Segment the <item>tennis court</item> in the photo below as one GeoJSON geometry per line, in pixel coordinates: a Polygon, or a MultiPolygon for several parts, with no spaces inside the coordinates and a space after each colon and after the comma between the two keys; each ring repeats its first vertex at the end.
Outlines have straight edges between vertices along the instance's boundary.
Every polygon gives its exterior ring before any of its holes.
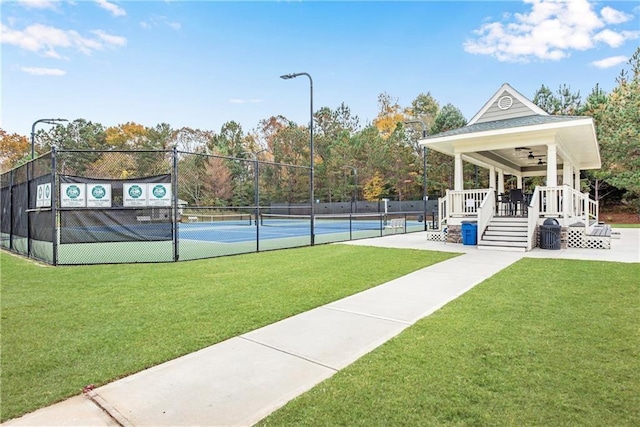
{"type": "Polygon", "coordinates": [[[429,200],[360,200],[357,186],[341,185],[322,189],[327,196],[311,197],[309,166],[276,162],[274,158],[256,159],[172,150],[53,150],[0,176],[1,221],[0,246],[20,254],[54,265],[153,262],[172,262],[344,241],[426,230],[427,211],[433,218],[436,206],[429,200]]]}
{"type": "MultiPolygon", "coordinates": [[[[138,223],[124,226],[73,228],[61,229],[61,235],[66,236],[90,233],[97,241],[93,243],[62,243],[58,245],[58,263],[64,264],[114,263],[125,262],[169,262],[177,259],[184,260],[205,258],[310,245],[311,219],[310,215],[294,215],[260,214],[257,220],[254,214],[230,214],[224,215],[192,214],[182,216],[182,221],[176,224],[176,238],[173,242],[170,222],[139,221],[138,223]],[[139,235],[139,241],[124,240],[118,236],[139,235]]],[[[424,225],[415,213],[396,213],[392,216],[383,214],[315,215],[314,228],[315,243],[320,244],[382,236],[386,234],[424,230],[424,225]],[[402,228],[388,228],[393,218],[402,220],[402,228]]]]}

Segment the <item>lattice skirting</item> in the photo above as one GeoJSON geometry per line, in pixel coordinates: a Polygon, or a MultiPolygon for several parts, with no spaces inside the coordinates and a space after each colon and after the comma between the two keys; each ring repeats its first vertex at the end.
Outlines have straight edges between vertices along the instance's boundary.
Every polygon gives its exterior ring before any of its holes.
{"type": "Polygon", "coordinates": [[[442,231],[427,231],[427,240],[430,241],[443,241],[443,242],[447,240],[447,237],[446,232],[442,231]]]}
{"type": "Polygon", "coordinates": [[[575,228],[569,228],[568,245],[569,248],[603,249],[611,249],[611,238],[604,236],[588,236],[586,235],[583,227],[575,228]]]}

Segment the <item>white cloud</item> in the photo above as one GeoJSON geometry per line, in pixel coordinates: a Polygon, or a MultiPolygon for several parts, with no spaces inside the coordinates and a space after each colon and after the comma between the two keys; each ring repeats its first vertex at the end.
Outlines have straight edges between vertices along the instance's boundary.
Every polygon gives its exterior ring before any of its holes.
{"type": "Polygon", "coordinates": [[[124,9],[117,5],[106,0],[95,0],[98,5],[98,6],[108,11],[114,15],[115,16],[124,16],[126,15],[126,11],[124,9]]]}
{"type": "Polygon", "coordinates": [[[612,56],[614,57],[605,58],[601,60],[592,62],[591,65],[603,69],[610,68],[624,63],[629,59],[625,56],[612,56]]]}
{"type": "Polygon", "coordinates": [[[504,14],[502,21],[485,23],[478,29],[474,31],[475,37],[466,41],[463,46],[467,53],[495,56],[499,61],[518,62],[527,62],[533,59],[556,61],[569,56],[573,50],[583,51],[594,48],[597,43],[605,43],[612,47],[621,46],[624,42],[638,37],[635,31],[616,31],[606,28],[607,24],[625,22],[630,16],[607,6],[601,10],[602,19],[593,9],[593,5],[587,0],[558,1],[554,0],[523,0],[531,5],[531,10],[527,13],[504,14]]]}
{"type": "Polygon", "coordinates": [[[141,21],[139,24],[142,28],[147,30],[161,26],[167,26],[174,30],[180,30],[182,25],[178,22],[173,22],[169,21],[167,17],[163,16],[154,16],[149,19],[145,21],[141,21]]]}
{"type": "Polygon", "coordinates": [[[627,40],[631,40],[640,38],[640,31],[625,31],[617,32],[607,29],[605,29],[594,36],[594,40],[605,43],[611,47],[614,48],[622,46],[627,40]]]}
{"type": "Polygon", "coordinates": [[[617,10],[612,8],[606,5],[600,12],[603,19],[606,23],[611,24],[618,24],[622,23],[627,22],[633,18],[633,16],[617,10]]]}
{"type": "Polygon", "coordinates": [[[66,73],[66,71],[60,69],[52,68],[27,67],[26,67],[22,67],[21,70],[27,73],[32,75],[45,76],[64,76],[66,73]]]}
{"type": "Polygon", "coordinates": [[[127,43],[127,39],[124,37],[112,35],[105,32],[101,30],[95,30],[91,32],[96,35],[103,41],[110,45],[119,46],[125,46],[127,43]]]}
{"type": "Polygon", "coordinates": [[[24,7],[31,9],[48,9],[55,10],[59,4],[59,0],[19,0],[19,4],[24,7]]]}
{"type": "Polygon", "coordinates": [[[17,30],[0,23],[0,38],[2,43],[16,46],[22,49],[40,54],[47,57],[59,59],[65,59],[59,52],[64,49],[73,50],[89,55],[94,51],[104,49],[105,46],[123,46],[127,43],[125,38],[108,34],[100,30],[93,31],[97,38],[84,37],[75,30],[65,30],[41,24],[34,24],[27,27],[22,30],[17,30]]]}

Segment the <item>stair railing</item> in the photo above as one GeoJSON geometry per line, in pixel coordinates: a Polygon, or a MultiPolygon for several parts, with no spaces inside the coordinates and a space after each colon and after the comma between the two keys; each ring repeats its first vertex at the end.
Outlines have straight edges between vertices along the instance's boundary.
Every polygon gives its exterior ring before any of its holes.
{"type": "Polygon", "coordinates": [[[535,245],[535,230],[540,214],[540,205],[539,200],[541,196],[540,187],[536,187],[530,201],[527,212],[528,217],[527,238],[527,250],[532,250],[535,245]]]}
{"type": "Polygon", "coordinates": [[[438,199],[438,229],[442,231],[444,226],[447,222],[448,216],[447,207],[447,203],[449,190],[447,190],[447,194],[445,196],[438,199]]]}
{"type": "Polygon", "coordinates": [[[495,209],[495,191],[493,188],[489,188],[480,205],[477,211],[478,215],[478,225],[477,223],[478,241],[480,238],[484,233],[487,227],[494,215],[495,209]]]}

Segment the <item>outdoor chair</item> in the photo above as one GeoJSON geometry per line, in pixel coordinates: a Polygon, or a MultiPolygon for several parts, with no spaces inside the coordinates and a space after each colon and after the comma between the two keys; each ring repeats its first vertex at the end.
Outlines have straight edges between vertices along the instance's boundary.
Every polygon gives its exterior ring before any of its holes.
{"type": "Polygon", "coordinates": [[[511,189],[509,192],[510,210],[510,214],[514,216],[518,216],[518,205],[520,208],[520,214],[524,216],[525,210],[525,206],[524,195],[521,189],[511,189]]]}
{"type": "Polygon", "coordinates": [[[510,206],[510,202],[509,195],[505,193],[497,193],[496,196],[496,214],[499,215],[505,215],[509,214],[510,206]]]}

